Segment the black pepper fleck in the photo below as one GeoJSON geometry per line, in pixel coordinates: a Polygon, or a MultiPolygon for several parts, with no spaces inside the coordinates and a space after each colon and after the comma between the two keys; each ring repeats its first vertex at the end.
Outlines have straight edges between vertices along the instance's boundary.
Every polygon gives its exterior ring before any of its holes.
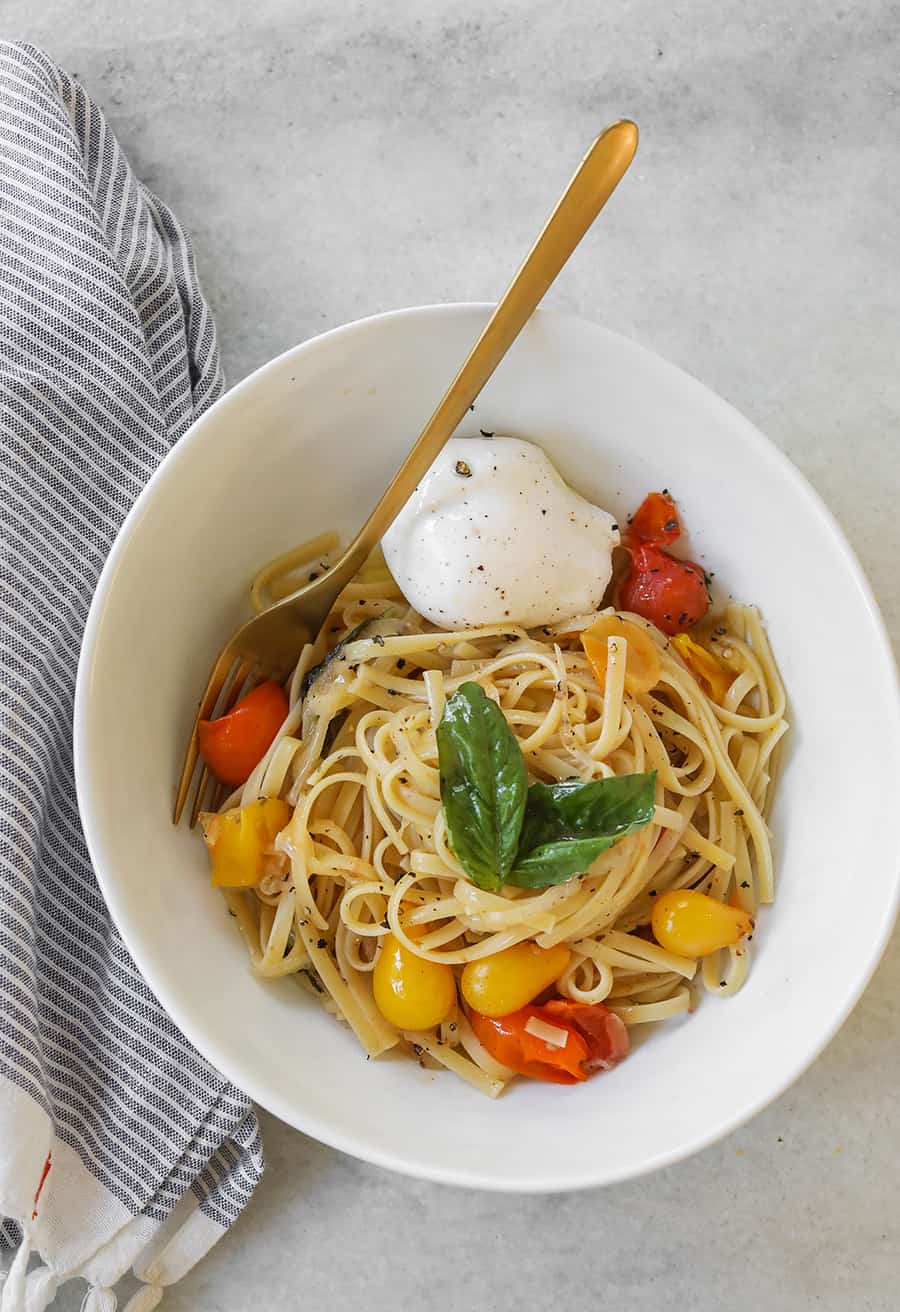
{"type": "Polygon", "coordinates": [[[320,937],[317,941],[317,947],[320,949],[325,949],[327,946],[327,940],[320,937]]]}
{"type": "Polygon", "coordinates": [[[483,429],[479,429],[480,433],[482,437],[487,438],[492,438],[495,433],[487,431],[483,429]]]}

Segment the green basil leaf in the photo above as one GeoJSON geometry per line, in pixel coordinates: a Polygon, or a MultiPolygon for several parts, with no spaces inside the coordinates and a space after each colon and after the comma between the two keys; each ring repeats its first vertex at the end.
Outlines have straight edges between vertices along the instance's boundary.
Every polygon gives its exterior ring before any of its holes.
{"type": "Polygon", "coordinates": [[[529,789],[515,866],[505,881],[520,887],[540,888],[561,883],[588,870],[593,861],[619,838],[638,829],[653,819],[656,773],[650,772],[601,779],[584,783],[574,780],[551,785],[535,784],[529,789]]]}
{"type": "Polygon", "coordinates": [[[480,888],[497,889],[507,878],[516,856],[528,789],[527,774],[521,750],[499,707],[487,697],[479,684],[466,681],[448,700],[437,733],[442,803],[452,850],[470,879],[480,888]]]}

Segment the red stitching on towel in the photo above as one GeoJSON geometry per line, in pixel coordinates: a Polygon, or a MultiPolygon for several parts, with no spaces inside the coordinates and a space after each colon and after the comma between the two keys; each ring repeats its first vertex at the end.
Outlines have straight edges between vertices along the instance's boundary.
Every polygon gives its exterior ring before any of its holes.
{"type": "Polygon", "coordinates": [[[51,1167],[51,1158],[52,1154],[48,1152],[42,1171],[39,1183],[34,1198],[32,1220],[36,1219],[38,1214],[37,1209],[38,1200],[44,1184],[51,1167]]]}

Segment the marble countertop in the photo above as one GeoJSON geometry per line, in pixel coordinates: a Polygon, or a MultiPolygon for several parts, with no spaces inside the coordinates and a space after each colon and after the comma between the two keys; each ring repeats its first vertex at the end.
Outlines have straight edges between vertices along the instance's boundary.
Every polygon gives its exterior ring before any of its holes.
{"type": "MultiPolygon", "coordinates": [[[[392,3],[388,0],[257,0],[251,5],[120,0],[5,0],[3,34],[40,43],[81,79],[103,106],[137,170],[192,229],[200,272],[215,309],[230,382],[292,344],[333,325],[392,306],[497,296],[586,145],[606,122],[627,113],[639,122],[643,141],[631,175],[548,299],[648,343],[724,394],[790,455],[837,514],[873,582],[895,642],[900,638],[898,569],[900,225],[897,221],[898,110],[895,6],[888,0],[853,6],[806,0],[775,6],[756,0],[609,0],[392,3]]],[[[895,1309],[900,1231],[900,1046],[897,1042],[900,957],[895,940],[866,995],[831,1047],[797,1085],[749,1125],[694,1159],[642,1180],[586,1194],[528,1198],[482,1195],[411,1181],[347,1159],[262,1116],[270,1169],[249,1211],[200,1266],[165,1297],[170,1311],[427,1306],[438,1312],[528,1309],[730,1312],[895,1309]]],[[[84,1291],[72,1289],[56,1305],[74,1312],[84,1291]]]]}

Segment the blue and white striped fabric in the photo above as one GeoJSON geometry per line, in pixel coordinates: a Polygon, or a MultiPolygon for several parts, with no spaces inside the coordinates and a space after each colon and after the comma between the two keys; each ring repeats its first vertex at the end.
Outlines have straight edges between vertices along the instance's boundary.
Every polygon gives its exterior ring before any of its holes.
{"type": "Polygon", "coordinates": [[[145,481],[173,443],[223,389],[214,325],[198,284],[189,242],[173,213],[138,182],[100,111],[77,83],[32,46],[0,43],[0,566],[3,611],[0,696],[0,1212],[8,1218],[1,1235],[11,1261],[0,1309],[46,1308],[60,1280],[79,1274],[90,1282],[87,1308],[115,1309],[114,1284],[131,1265],[145,1282],[128,1306],[145,1312],[242,1211],[264,1167],[256,1119],[248,1101],[187,1044],[139,975],[106,910],[90,866],[76,808],[71,741],[76,661],[91,595],[117,529],[145,481]],[[31,1251],[45,1263],[26,1277],[31,1251]]]}

